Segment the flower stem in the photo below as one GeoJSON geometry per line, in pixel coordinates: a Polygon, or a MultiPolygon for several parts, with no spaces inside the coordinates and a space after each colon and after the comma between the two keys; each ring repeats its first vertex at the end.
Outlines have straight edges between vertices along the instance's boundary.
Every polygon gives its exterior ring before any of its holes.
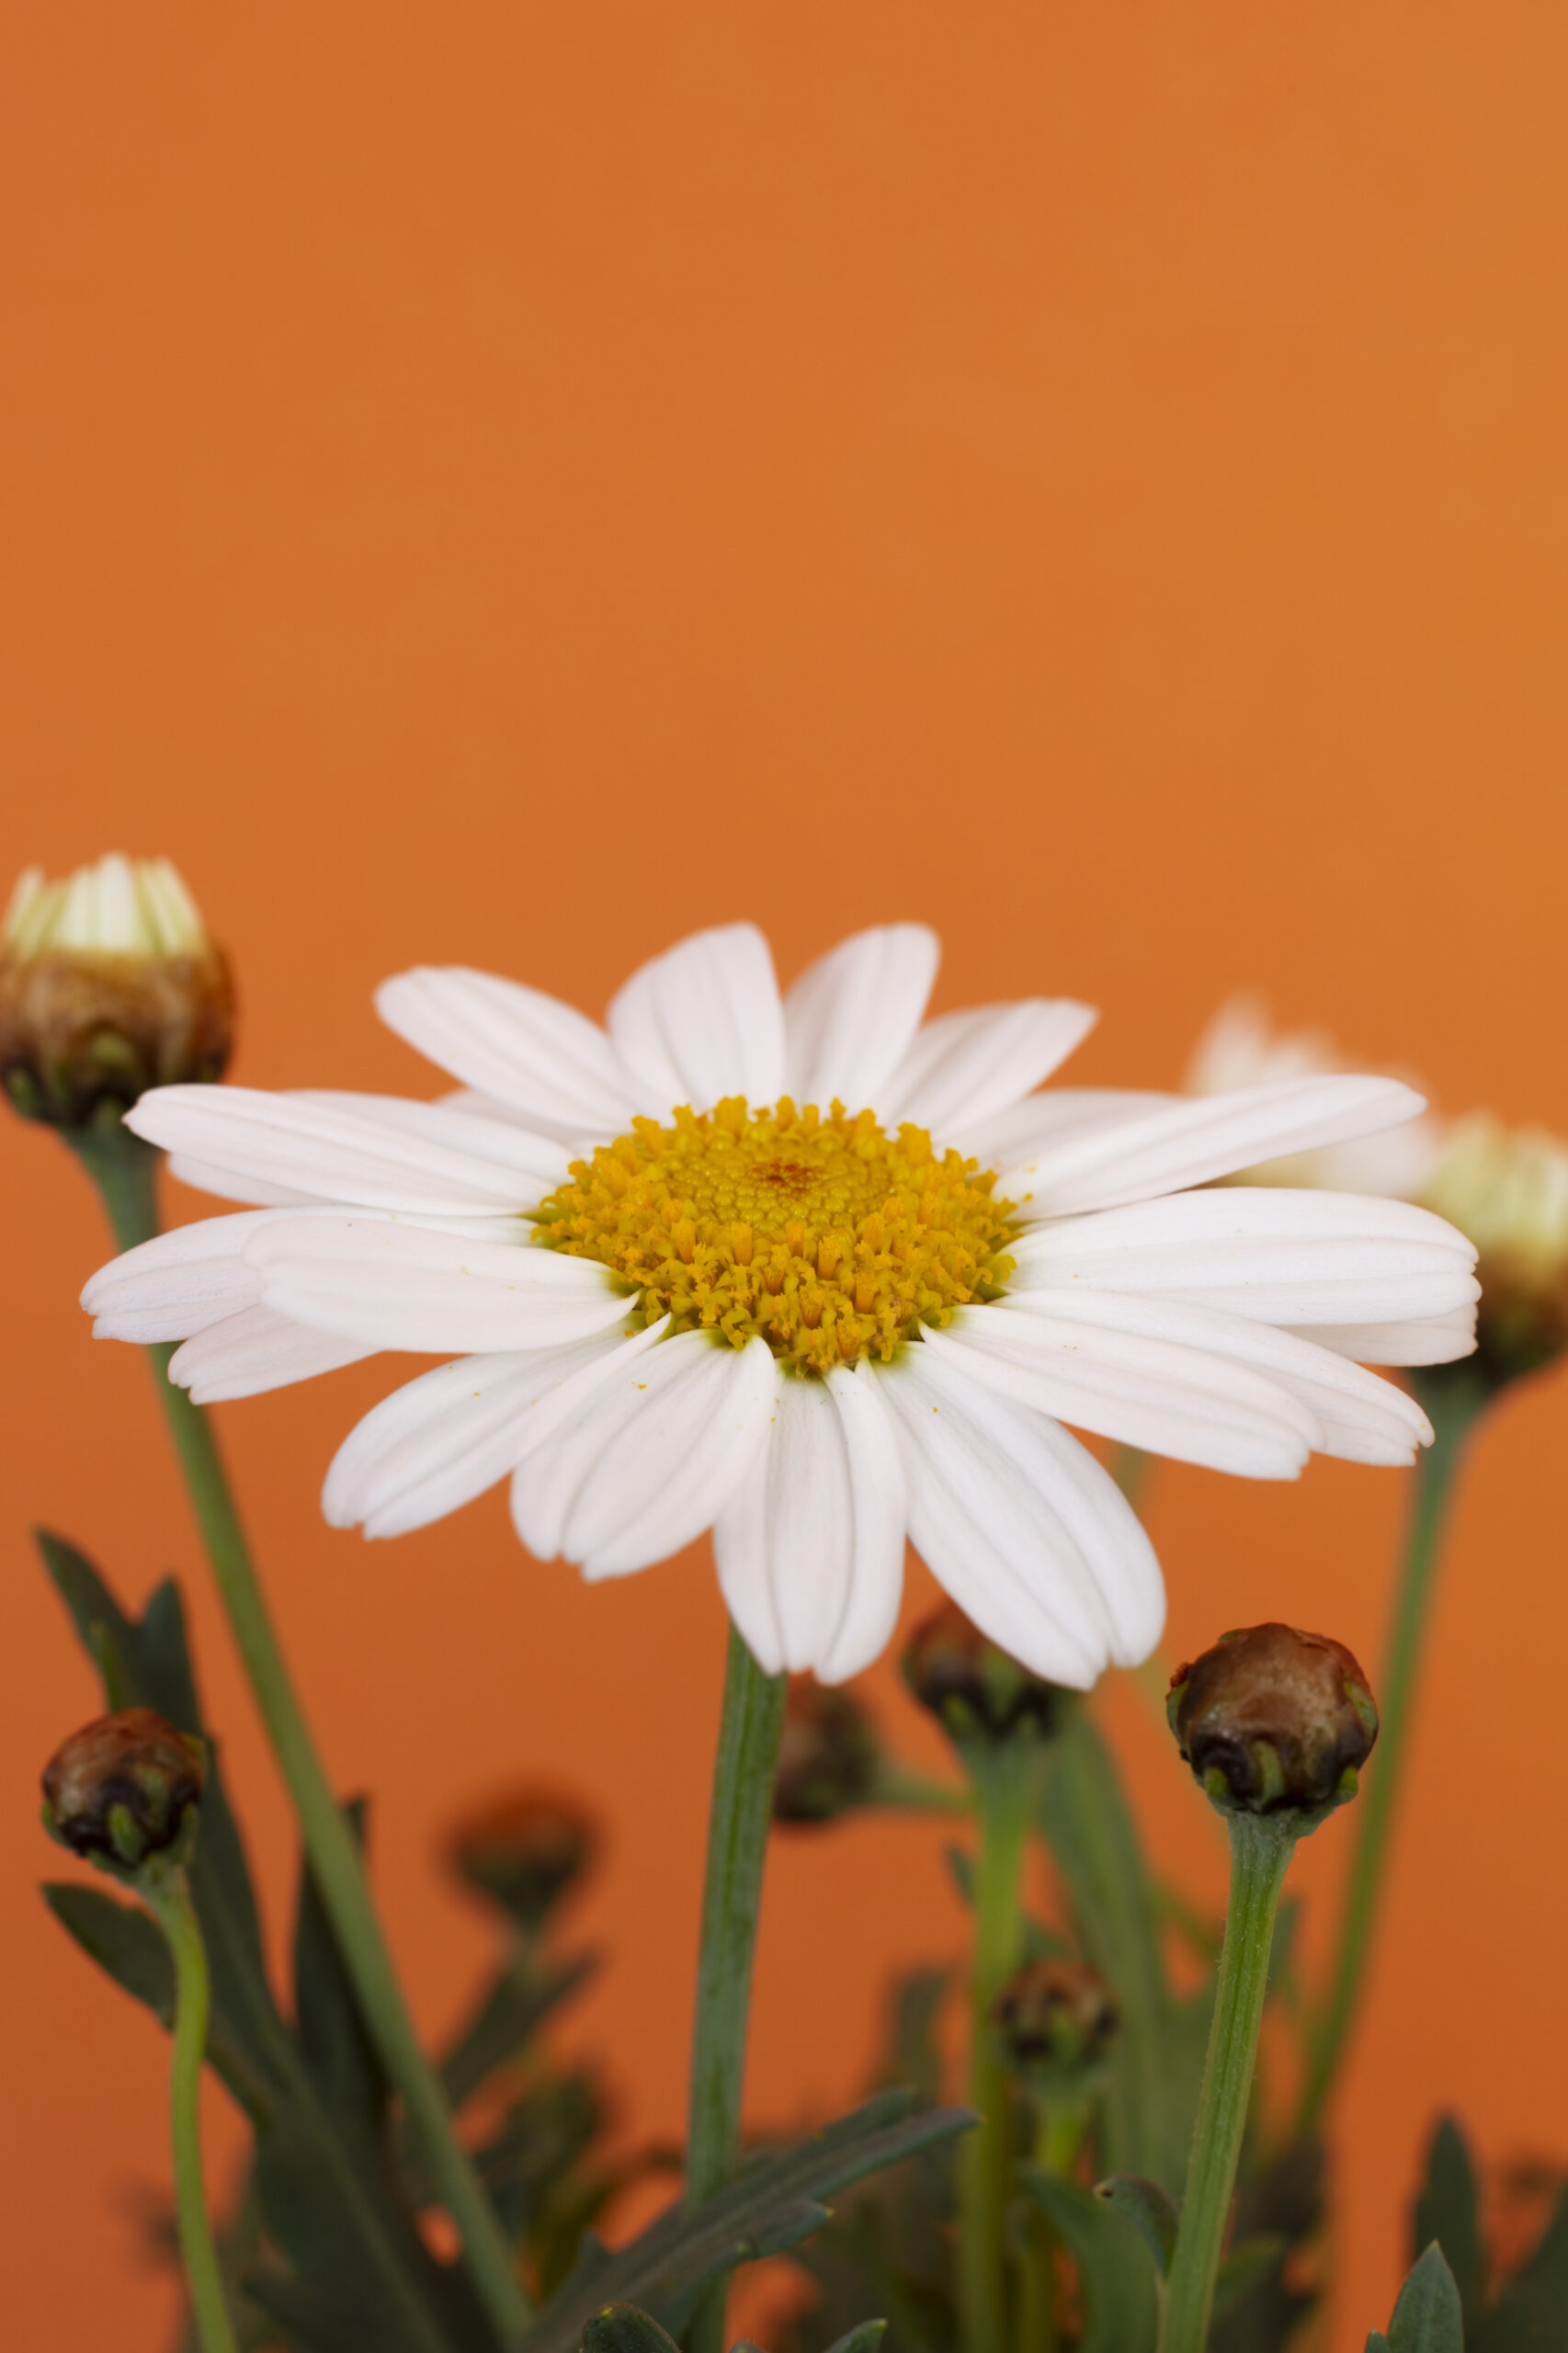
{"type": "Polygon", "coordinates": [[[1421,1382],[1422,1401],[1434,1426],[1434,1443],[1418,1460],[1403,1566],[1394,1602],[1378,1695],[1380,1729],[1376,1761],[1359,1808],[1340,1932],[1328,1993],[1312,2033],[1297,2136],[1305,2138],[1315,2130],[1340,2065],[1359,2003],[1381,1897],[1388,1843],[1403,1781],[1411,1706],[1422,1661],[1449,1501],[1468,1437],[1489,1395],[1483,1381],[1456,1366],[1421,1382]]]}
{"type": "MultiPolygon", "coordinates": [[[[688,2204],[697,2205],[723,2186],[739,2150],[741,2105],[757,1920],[777,1760],[784,1714],[788,1677],[763,1674],[737,1631],[730,1628],[722,1708],[711,1795],[689,2091],[686,2193],[688,2204]]],[[[709,2347],[722,2344],[724,2297],[722,2288],[706,2300],[687,2336],[688,2346],[709,2347]]]]}
{"type": "Polygon", "coordinates": [[[204,1945],[183,1868],[177,1864],[170,1870],[144,1873],[141,1891],[168,1942],[176,1979],[171,2077],[171,2120],[176,2207],[183,2257],[198,2338],[203,2353],[237,2353],[237,2341],[228,2308],[204,2193],[199,2099],[210,2009],[210,1979],[204,1945]]]}
{"type": "MultiPolygon", "coordinates": [[[[146,1351],[220,1595],[257,1706],[299,1819],[305,1847],[372,2038],[428,2157],[438,2192],[459,2233],[468,2270],[501,2345],[510,2347],[525,2330],[532,2312],[497,2221],[466,2153],[456,2137],[439,2081],[419,2045],[374,1909],[358,1850],[333,1793],[288,1670],[244,1534],[211,1427],[202,1409],[166,1377],[172,1347],[156,1343],[146,1351]]],[[[155,1193],[156,1154],[124,1128],[73,1141],[103,1198],[117,1240],[125,1249],[158,1232],[155,1193]]]]}
{"type": "Polygon", "coordinates": [[[1213,2017],[1179,2228],[1171,2265],[1162,2353],[1204,2353],[1218,2269],[1251,2095],[1278,1899],[1296,1840],[1297,1818],[1237,1813],[1227,1818],[1232,1849],[1231,1886],[1213,2017]]]}
{"type": "MultiPolygon", "coordinates": [[[[1055,2284],[1057,2236],[1042,2214],[1029,2217],[1028,2242],[1019,2258],[1016,2353],[1055,2353],[1058,2343],[1055,2284]]],[[[1062,2179],[1073,2179],[1089,2121],[1087,2104],[1080,2098],[1048,2094],[1036,2114],[1033,2161],[1038,2170],[1062,2179]]]]}
{"type": "Polygon", "coordinates": [[[1023,1955],[1020,1891],[1024,1855],[1046,1751],[1031,1738],[1022,1736],[986,1755],[969,1756],[974,1777],[979,1839],[975,1889],[975,1939],[971,1983],[970,2101],[981,2119],[963,2142],[959,2161],[959,2303],[963,2353],[1003,2353],[1007,2342],[1006,2215],[1012,2189],[1013,2119],[994,2004],[1023,1955]]]}

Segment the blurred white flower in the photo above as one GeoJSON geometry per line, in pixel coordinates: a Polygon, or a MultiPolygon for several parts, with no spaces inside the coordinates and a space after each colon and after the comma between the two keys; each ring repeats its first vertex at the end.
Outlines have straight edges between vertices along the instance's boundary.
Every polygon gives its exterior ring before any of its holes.
{"type": "Polygon", "coordinates": [[[902,924],[851,937],[779,993],[763,935],[743,923],[690,937],[633,974],[599,1024],[530,987],[461,968],[405,972],[378,993],[382,1017],[470,1090],[446,1101],[173,1087],[143,1099],[131,1120],[188,1181],[257,1206],[163,1236],[101,1270],[83,1293],[102,1335],[183,1341],[171,1370],[201,1400],[250,1394],[388,1348],[455,1357],[387,1397],[350,1434],[326,1478],[326,1517],[387,1535],[429,1523],[509,1476],[515,1525],[528,1549],[606,1578],[648,1566],[710,1529],[729,1609],[762,1666],[846,1677],[884,1647],[898,1612],[905,1534],[981,1630],[1040,1675],[1076,1687],[1150,1653],[1163,1628],[1164,1591],[1150,1542],[1113,1482],[1062,1424],[1249,1477],[1293,1477],[1313,1449],[1369,1462],[1403,1463],[1431,1431],[1413,1400],[1353,1360],[1428,1361],[1471,1347],[1471,1247],[1421,1208],[1328,1193],[1212,1187],[1241,1166],[1341,1145],[1417,1115],[1421,1099],[1394,1079],[1293,1074],[1203,1101],[1086,1089],[1035,1094],[1095,1019],[1080,1004],[1038,999],[923,1018],[939,953],[929,930],[902,924]]]}
{"type": "MultiPolygon", "coordinates": [[[[1183,1086],[1189,1095],[1210,1096],[1265,1083],[1365,1069],[1366,1065],[1345,1054],[1330,1034],[1317,1028],[1281,1032],[1273,1028],[1267,1002],[1256,995],[1243,993],[1222,1005],[1199,1040],[1187,1068],[1183,1086]]],[[[1442,1122],[1428,1108],[1371,1134],[1284,1157],[1238,1172],[1231,1182],[1313,1187],[1399,1199],[1415,1199],[1434,1165],[1442,1143],[1442,1122]]],[[[1404,1072],[1386,1073],[1414,1087],[1420,1084],[1404,1072]]]]}

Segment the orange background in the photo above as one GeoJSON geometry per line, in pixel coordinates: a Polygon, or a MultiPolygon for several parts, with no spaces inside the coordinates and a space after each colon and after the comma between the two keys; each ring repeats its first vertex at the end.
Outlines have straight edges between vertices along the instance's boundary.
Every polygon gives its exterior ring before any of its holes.
{"type": "MultiPolygon", "coordinates": [[[[0,28],[6,344],[0,700],[6,870],[126,849],[176,858],[239,967],[246,1082],[436,1088],[370,1014],[373,982],[413,961],[463,961],[528,977],[597,1011],[630,965],[699,922],[748,912],[770,928],[785,974],[852,926],[911,913],[947,935],[940,1006],[1057,989],[1106,1008],[1077,1075],[1170,1085],[1215,1002],[1240,982],[1430,1078],[1442,1100],[1568,1127],[1562,1037],[1564,706],[1564,15],[1555,5],[1095,6],[808,5],[115,5],[12,7],[0,28]]],[[[340,1784],[376,1790],[378,1881],[422,2018],[454,2015],[483,1933],[432,1874],[430,1846],[455,1802],[540,1767],[594,1797],[613,1843],[586,1918],[613,1958],[572,2035],[608,2062],[632,2130],[677,2126],[722,1617],[705,1552],[600,1592],[519,1555],[497,1496],[431,1532],[372,1549],[319,1522],[317,1485],[339,1436],[388,1381],[373,1366],[221,1413],[294,1661],[340,1784]]],[[[64,1945],[30,1888],[56,1864],[36,1826],[32,1775],[94,1695],[24,1537],[34,1516],[72,1531],[138,1594],[172,1561],[192,1575],[206,1684],[250,1816],[275,1924],[289,1880],[287,1827],[132,1353],[93,1344],[72,1300],[105,1246],[86,1190],[47,1135],[6,1131],[3,1847],[6,2342],[55,2353],[158,2347],[168,2292],[135,2256],[133,2186],[166,2180],[161,2038],[64,1945]]],[[[1387,2314],[1419,2140],[1439,2103],[1458,2103],[1493,2157],[1526,2142],[1568,2154],[1561,1470],[1568,1382],[1521,1391],[1486,1431],[1460,1500],[1381,1965],[1340,2116],[1343,2347],[1387,2314]]],[[[764,1923],[752,2108],[788,2121],[849,2093],[894,1959],[958,1947],[934,1834],[868,1822],[778,1849],[764,1923]]],[[[1152,1503],[1179,1651],[1237,1621],[1284,1614],[1376,1654],[1403,1478],[1320,1463],[1297,1489],[1162,1472],[1152,1503]]],[[[1197,1798],[1130,1694],[1116,1702],[1152,1836],[1217,1898],[1221,1862],[1197,1798]]],[[[1346,1847],[1336,1824],[1301,1859],[1318,1919],[1346,1847]]],[[[920,1739],[885,1667],[869,1679],[891,1730],[920,1739]]]]}

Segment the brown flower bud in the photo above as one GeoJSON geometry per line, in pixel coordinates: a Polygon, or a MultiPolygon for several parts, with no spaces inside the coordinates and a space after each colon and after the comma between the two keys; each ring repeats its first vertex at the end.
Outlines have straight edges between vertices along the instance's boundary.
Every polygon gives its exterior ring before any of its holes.
{"type": "Polygon", "coordinates": [[[135,1707],[99,1718],[71,1736],[55,1753],[42,1773],[46,1821],[52,1833],[74,1852],[133,1870],[149,1856],[174,1847],[184,1832],[187,1812],[199,1804],[206,1776],[205,1750],[200,1741],[181,1732],[152,1710],[135,1707]]]}
{"type": "Polygon", "coordinates": [[[822,1824],[867,1802],[876,1781],[879,1752],[876,1732],[865,1709],[845,1690],[823,1686],[802,1675],[790,1682],[776,1774],[772,1813],[776,1822],[794,1825],[822,1824]]]}
{"type": "Polygon", "coordinates": [[[1038,1677],[982,1632],[950,1599],[916,1626],[903,1654],[903,1672],[913,1695],[936,1716],[956,1743],[972,1739],[1002,1744],[1025,1730],[1048,1738],[1059,1730],[1074,1695],[1038,1677]]]}
{"type": "Polygon", "coordinates": [[[598,1843],[596,1826],[583,1809],[549,1790],[525,1786],[500,1798],[460,1821],[445,1842],[445,1859],[462,1882],[505,1912],[526,1935],[537,1935],[560,1900],[595,1859],[598,1843]]]}
{"type": "Polygon", "coordinates": [[[1177,1668],[1167,1699],[1167,1717],[1183,1756],[1217,1809],[1234,1813],[1326,1812],[1355,1794],[1358,1772],[1377,1737],[1378,1718],[1366,1677],[1350,1651],[1335,1640],[1272,1622],[1226,1634],[1195,1662],[1177,1668]]]}
{"type": "Polygon", "coordinates": [[[33,869],[17,885],[0,939],[0,1080],[14,1108],[24,1116],[68,1128],[84,1127],[105,1104],[125,1110],[153,1086],[220,1078],[231,1052],[234,1009],[229,969],[175,870],[165,860],[134,862],[114,855],[52,885],[33,869]]]}
{"type": "Polygon", "coordinates": [[[1038,2068],[1066,2074],[1088,2069],[1103,2057],[1119,2022],[1114,2002],[1104,1980],[1086,1964],[1061,1960],[1043,1960],[1024,1964],[1008,1982],[994,2003],[994,2015],[1011,2064],[1020,2073],[1038,2068]]]}

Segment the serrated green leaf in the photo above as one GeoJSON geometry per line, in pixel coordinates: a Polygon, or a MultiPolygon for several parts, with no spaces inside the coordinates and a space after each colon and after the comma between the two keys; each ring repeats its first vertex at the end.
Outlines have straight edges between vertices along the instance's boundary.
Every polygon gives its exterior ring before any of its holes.
{"type": "Polygon", "coordinates": [[[582,2334],[582,2353],[679,2353],[675,2340],[647,2313],[629,2303],[608,2303],[590,2317],[582,2334]]]}
{"type": "Polygon", "coordinates": [[[1211,2317],[1215,2325],[1224,2320],[1279,2264],[1290,2244],[1282,2234],[1261,2234],[1233,2245],[1216,2275],[1211,2317]]]}
{"type": "Polygon", "coordinates": [[[733,2181],[697,2209],[675,2205],[630,2244],[615,2251],[581,2279],[577,2270],[537,2318],[523,2341],[524,2353],[574,2353],[591,2312],[605,2302],[635,2303],[676,2336],[685,2328],[708,2286],[742,2263],[794,2245],[825,2219],[823,2200],[864,2177],[965,2129],[975,2120],[971,2110],[943,2109],[909,2115],[910,2094],[891,2090],[800,2143],[750,2159],[733,2181]]]}
{"type": "Polygon", "coordinates": [[[1020,2185],[1051,2222],[1078,2265],[1085,2323],[1076,2353],[1153,2353],[1158,2332],[1158,2305],[1154,2261],[1142,2229],[1126,2213],[1077,2184],[1031,2167],[1020,2168],[1020,2185]]]}
{"type": "Polygon", "coordinates": [[[1179,2206],[1158,2184],[1138,2176],[1113,2176],[1095,2186],[1094,2196],[1127,2218],[1142,2235],[1161,2277],[1167,2275],[1179,2223],[1179,2206]]]}
{"type": "Polygon", "coordinates": [[[1407,2276],[1397,2299],[1388,2333],[1390,2353],[1463,2353],[1464,2335],[1462,2309],[1455,2279],[1439,2245],[1430,2245],[1407,2276]]]}
{"type": "Polygon", "coordinates": [[[1458,2119],[1449,2114],[1438,2120],[1428,2150],[1425,2180],[1415,2201],[1413,2263],[1434,2240],[1441,2246],[1457,2285],[1467,2324],[1472,2328],[1480,2319],[1485,2302],[1487,2265],[1480,2234],[1478,2185],[1470,2151],[1458,2119]]]}

